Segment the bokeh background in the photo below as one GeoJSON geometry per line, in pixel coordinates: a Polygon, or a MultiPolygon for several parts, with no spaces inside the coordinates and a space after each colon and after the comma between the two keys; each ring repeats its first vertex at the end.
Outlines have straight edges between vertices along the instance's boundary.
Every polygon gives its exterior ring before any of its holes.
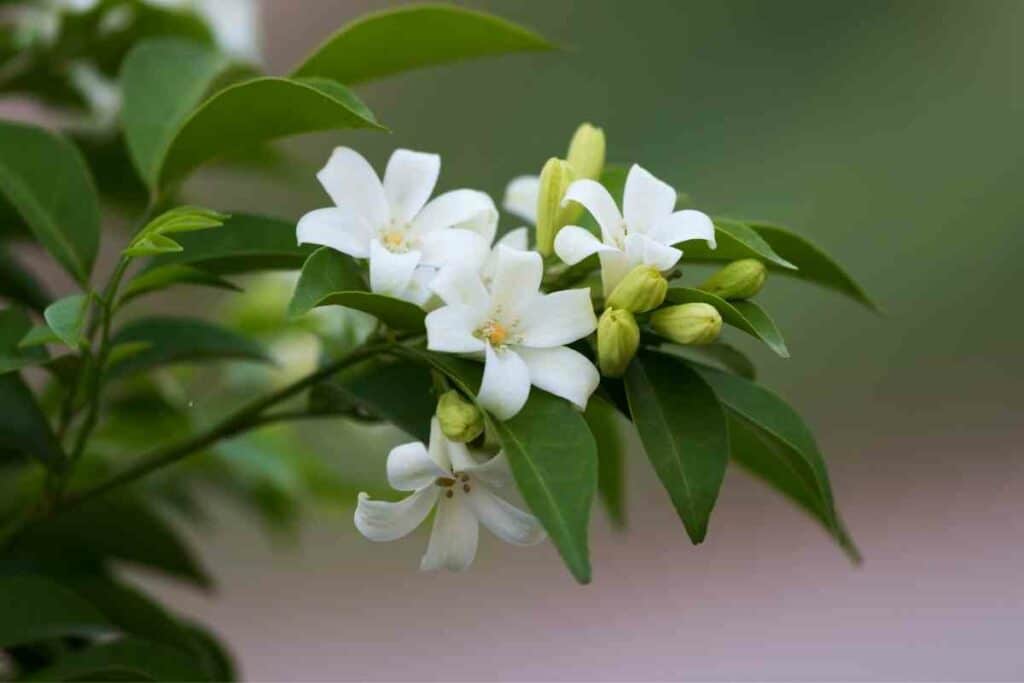
{"type": "MultiPolygon", "coordinates": [[[[617,533],[595,509],[592,586],[575,586],[550,544],[520,551],[485,536],[477,563],[468,575],[417,573],[427,529],[400,543],[373,545],[356,534],[348,512],[311,511],[295,541],[276,540],[231,506],[219,506],[213,528],[191,535],[220,584],[212,597],[143,577],[180,609],[206,620],[231,642],[251,680],[1012,680],[1024,677],[1024,495],[1021,286],[1024,239],[1024,3],[1019,0],[784,1],[734,0],[496,0],[459,3],[492,11],[534,27],[569,48],[561,54],[515,56],[402,75],[359,91],[393,135],[328,133],[285,145],[298,164],[287,176],[230,181],[212,171],[191,183],[192,196],[230,197],[231,207],[294,217],[325,202],[313,176],[336,143],[355,146],[381,166],[396,145],[442,153],[442,186],[477,186],[499,197],[507,180],[562,152],[572,130],[585,119],[605,128],[613,161],[636,161],[688,192],[705,212],[787,223],[830,250],[864,283],[887,312],[882,318],[828,293],[771,278],[763,298],[786,334],[794,357],[785,362],[750,344],[763,376],[809,418],[829,459],[837,499],[866,560],[853,568],[816,524],[744,472],[730,471],[705,544],[692,547],[640,451],[629,460],[629,531],[617,533]]],[[[346,20],[393,3],[352,0],[263,0],[267,62],[281,73],[346,20]]],[[[381,476],[384,455],[344,438],[344,426],[318,426],[340,462],[360,461],[381,476]]]]}

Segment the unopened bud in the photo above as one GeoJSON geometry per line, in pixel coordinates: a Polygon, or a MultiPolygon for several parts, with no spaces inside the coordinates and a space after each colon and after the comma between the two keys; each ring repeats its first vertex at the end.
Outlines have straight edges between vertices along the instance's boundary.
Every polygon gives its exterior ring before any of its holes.
{"type": "Polygon", "coordinates": [[[459,442],[468,442],[474,440],[484,431],[484,420],[481,411],[471,402],[467,400],[456,390],[449,390],[439,398],[437,409],[437,416],[442,430],[446,437],[452,441],[459,442]]]}
{"type": "Polygon", "coordinates": [[[606,144],[603,130],[588,123],[583,123],[578,127],[573,136],[568,149],[567,160],[578,178],[599,179],[604,168],[606,144]]]}
{"type": "Polygon", "coordinates": [[[548,256],[552,253],[554,240],[559,229],[567,224],[567,215],[560,205],[568,187],[574,179],[574,173],[567,161],[551,157],[542,169],[539,181],[536,234],[537,238],[537,250],[544,256],[548,256]]]}
{"type": "Polygon", "coordinates": [[[755,296],[763,287],[766,277],[766,268],[763,263],[755,259],[743,259],[731,263],[714,274],[698,288],[725,299],[745,299],[755,296]]]}
{"type": "Polygon", "coordinates": [[[597,334],[598,364],[602,374],[609,377],[620,377],[625,371],[636,352],[639,345],[640,333],[633,314],[625,310],[607,308],[599,319],[597,334]]]}
{"type": "Polygon", "coordinates": [[[661,305],[665,298],[668,288],[668,283],[664,276],[654,267],[646,265],[639,265],[629,272],[612,291],[606,302],[607,307],[622,309],[634,313],[643,313],[654,309],[661,305]]]}
{"type": "Polygon", "coordinates": [[[707,344],[713,342],[719,335],[722,325],[722,319],[716,308],[707,303],[687,303],[659,309],[651,315],[650,325],[657,334],[671,341],[681,344],[707,344]]]}

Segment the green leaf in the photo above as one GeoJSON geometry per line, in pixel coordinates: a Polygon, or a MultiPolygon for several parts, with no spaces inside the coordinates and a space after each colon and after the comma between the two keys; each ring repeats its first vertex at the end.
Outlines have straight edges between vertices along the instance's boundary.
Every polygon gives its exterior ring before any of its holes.
{"type": "Polygon", "coordinates": [[[0,244],[0,296],[14,302],[22,304],[40,313],[49,303],[51,298],[46,289],[32,274],[27,271],[9,251],[4,244],[0,244]]]}
{"type": "Polygon", "coordinates": [[[779,330],[769,316],[757,304],[747,301],[739,301],[729,302],[705,291],[684,287],[671,287],[668,291],[665,301],[674,304],[692,303],[696,302],[710,304],[718,310],[724,322],[762,341],[780,357],[789,358],[789,352],[779,330]]]}
{"type": "Polygon", "coordinates": [[[100,231],[100,211],[95,187],[84,161],[75,146],[62,137],[37,127],[0,121],[0,194],[14,207],[36,237],[53,257],[82,285],[87,281],[99,247],[100,231]]]}
{"type": "Polygon", "coordinates": [[[87,294],[76,294],[57,300],[46,308],[44,312],[44,318],[50,328],[63,343],[73,349],[78,350],[83,342],[83,330],[91,296],[87,294]]]}
{"type": "Polygon", "coordinates": [[[0,374],[0,413],[3,417],[0,421],[0,455],[7,456],[12,453],[26,453],[49,467],[55,467],[65,459],[60,445],[46,417],[40,409],[32,393],[16,372],[0,374]]]}
{"type": "Polygon", "coordinates": [[[172,317],[151,317],[132,321],[116,334],[113,340],[113,344],[138,343],[148,343],[149,347],[111,367],[111,376],[121,377],[160,366],[185,362],[193,363],[220,360],[245,360],[257,362],[270,362],[269,358],[261,345],[230,330],[199,319],[172,317]]]}
{"type": "Polygon", "coordinates": [[[19,349],[26,349],[39,347],[48,344],[63,344],[63,342],[57,334],[47,325],[40,325],[31,327],[18,344],[19,349]]]}
{"type": "Polygon", "coordinates": [[[415,304],[389,296],[367,292],[357,265],[351,258],[324,246],[312,254],[304,265],[292,299],[289,306],[289,315],[299,316],[316,307],[338,305],[363,311],[371,314],[396,330],[420,331],[424,329],[425,312],[415,304]]]}
{"type": "Polygon", "coordinates": [[[169,646],[132,637],[127,637],[66,653],[54,663],[21,679],[27,681],[114,680],[193,681],[208,679],[193,655],[169,646]]]}
{"type": "Polygon", "coordinates": [[[701,543],[706,535],[709,518],[716,502],[726,469],[729,451],[728,433],[725,413],[715,394],[705,381],[680,358],[642,351],[630,364],[624,379],[630,411],[648,457],[667,492],[693,543],[701,543]]]}
{"type": "Polygon", "coordinates": [[[208,629],[197,623],[188,624],[188,629],[200,648],[204,651],[203,657],[206,663],[205,668],[211,673],[210,680],[221,682],[229,682],[238,680],[237,667],[233,657],[224,644],[208,629]]]}
{"type": "Polygon", "coordinates": [[[171,264],[143,272],[133,279],[123,290],[119,300],[119,306],[142,295],[162,290],[177,284],[183,284],[210,287],[232,291],[243,291],[240,287],[218,276],[192,266],[171,264]]]}
{"type": "Polygon", "coordinates": [[[706,364],[710,361],[723,369],[750,380],[756,379],[756,368],[751,360],[743,353],[734,347],[724,343],[718,342],[713,344],[699,345],[675,345],[666,344],[659,347],[659,352],[675,355],[702,364],[706,364]]]}
{"type": "Polygon", "coordinates": [[[745,379],[708,368],[696,368],[698,372],[711,387],[733,418],[730,422],[730,437],[732,441],[732,457],[742,465],[797,502],[821,522],[855,561],[859,556],[836,511],[825,463],[812,433],[797,413],[774,393],[745,379]]]}
{"type": "Polygon", "coordinates": [[[750,222],[751,227],[777,252],[796,265],[799,271],[786,273],[799,279],[815,283],[843,294],[862,304],[875,312],[882,312],[878,306],[855,280],[837,263],[819,248],[804,238],[783,227],[757,222],[750,222]]]}
{"type": "Polygon", "coordinates": [[[310,55],[295,71],[295,76],[324,76],[343,83],[354,84],[413,69],[481,57],[517,52],[551,50],[555,47],[539,35],[501,18],[451,5],[425,4],[398,8],[366,15],[340,29],[310,55]]]}
{"type": "Polygon", "coordinates": [[[151,342],[145,341],[137,341],[135,342],[126,342],[113,345],[107,359],[107,366],[112,367],[152,347],[151,342]]]}
{"type": "Polygon", "coordinates": [[[100,611],[79,595],[56,582],[40,576],[22,574],[0,576],[0,648],[4,648],[67,636],[97,635],[111,632],[113,627],[100,611]]]}
{"type": "Polygon", "coordinates": [[[48,360],[49,356],[45,349],[40,347],[30,348],[23,348],[20,341],[32,330],[32,323],[26,314],[16,308],[0,309],[0,374],[16,371],[23,368],[43,364],[48,360]]]}
{"type": "Polygon", "coordinates": [[[149,256],[183,251],[183,247],[177,242],[166,235],[170,234],[199,231],[222,226],[229,216],[205,208],[193,206],[181,206],[170,210],[162,214],[143,227],[123,252],[127,257],[149,256]]]}
{"type": "Polygon", "coordinates": [[[598,395],[590,397],[584,417],[597,445],[598,463],[598,491],[612,521],[620,528],[625,526],[626,519],[625,500],[625,464],[626,446],[622,432],[623,427],[621,415],[613,405],[598,395]]]}
{"type": "Polygon", "coordinates": [[[763,239],[761,235],[743,222],[721,218],[714,218],[716,233],[716,249],[712,250],[703,241],[695,240],[686,243],[684,249],[684,262],[709,261],[730,261],[748,258],[754,258],[785,271],[792,271],[798,267],[775,251],[769,243],[763,239]]]}
{"type": "Polygon", "coordinates": [[[157,39],[141,43],[128,54],[122,66],[121,79],[123,95],[122,123],[131,157],[142,179],[152,188],[156,183],[162,162],[177,131],[214,85],[232,66],[230,58],[213,48],[180,39],[157,39]]]}
{"type": "Polygon", "coordinates": [[[386,130],[368,114],[368,109],[350,93],[341,94],[343,86],[336,84],[325,85],[321,79],[293,79],[263,77],[232,85],[214,94],[189,116],[177,131],[166,149],[153,183],[156,188],[165,188],[183,179],[196,168],[211,159],[251,148],[286,136],[325,130],[361,128],[386,130]]]}
{"type": "Polygon", "coordinates": [[[135,257],[152,256],[169,253],[175,253],[183,251],[183,247],[179,243],[172,239],[162,235],[153,235],[135,241],[132,245],[123,250],[123,255],[127,257],[135,257]]]}

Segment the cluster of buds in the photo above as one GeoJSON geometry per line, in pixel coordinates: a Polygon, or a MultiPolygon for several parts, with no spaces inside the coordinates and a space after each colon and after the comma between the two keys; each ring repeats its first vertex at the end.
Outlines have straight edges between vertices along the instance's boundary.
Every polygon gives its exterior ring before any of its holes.
{"type": "Polygon", "coordinates": [[[552,255],[555,236],[561,228],[577,220],[583,209],[579,204],[572,203],[563,207],[563,199],[570,184],[577,179],[599,179],[604,168],[606,143],[603,130],[585,122],[576,130],[569,144],[566,159],[552,158],[547,161],[540,174],[537,207],[536,231],[537,251],[546,257],[552,255]]]}

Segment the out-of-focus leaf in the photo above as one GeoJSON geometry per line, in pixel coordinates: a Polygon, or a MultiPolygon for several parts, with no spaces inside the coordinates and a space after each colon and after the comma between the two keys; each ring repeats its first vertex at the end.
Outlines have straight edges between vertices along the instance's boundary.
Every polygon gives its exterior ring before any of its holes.
{"type": "Polygon", "coordinates": [[[49,357],[45,349],[40,347],[26,348],[21,346],[21,341],[32,328],[32,323],[26,314],[16,308],[0,309],[0,374],[16,371],[20,369],[45,363],[49,357]]]}
{"type": "Polygon", "coordinates": [[[35,236],[55,259],[80,283],[87,282],[99,246],[100,230],[100,216],[98,200],[93,182],[85,163],[76,148],[64,138],[39,127],[0,121],[0,195],[15,208],[35,236]]]}
{"type": "Polygon", "coordinates": [[[35,398],[17,372],[0,374],[0,453],[0,460],[18,453],[28,454],[50,468],[64,461],[64,454],[50,424],[36,402],[35,398]]]}
{"type": "Polygon", "coordinates": [[[150,348],[152,343],[146,341],[137,341],[133,342],[126,342],[113,345],[107,359],[108,367],[117,365],[142,352],[150,348]]]}
{"type": "Polygon", "coordinates": [[[625,385],[632,416],[647,455],[694,544],[702,542],[725,474],[729,452],[728,434],[725,413],[715,394],[705,381],[684,360],[649,352],[641,352],[630,364],[625,377],[625,385]]]}
{"type": "Polygon", "coordinates": [[[117,680],[190,681],[209,680],[197,661],[195,656],[167,645],[132,637],[126,637],[113,641],[94,645],[62,655],[55,663],[24,678],[25,681],[117,680]]]}
{"type": "Polygon", "coordinates": [[[120,305],[145,294],[162,290],[177,284],[183,284],[201,286],[232,291],[242,291],[240,287],[216,275],[191,266],[171,264],[143,272],[129,282],[122,292],[120,299],[120,305]]]}
{"type": "Polygon", "coordinates": [[[700,345],[684,345],[664,344],[657,349],[661,352],[667,353],[705,364],[710,361],[723,369],[750,380],[756,379],[756,368],[751,360],[743,353],[734,347],[725,343],[717,342],[712,344],[700,345]]]}
{"type": "Polygon", "coordinates": [[[4,245],[0,242],[0,297],[22,304],[40,313],[49,303],[51,298],[46,289],[32,274],[25,270],[4,245]]]}
{"type": "Polygon", "coordinates": [[[739,301],[729,302],[715,295],[700,290],[683,287],[670,287],[665,301],[674,304],[695,303],[706,303],[715,307],[721,315],[724,322],[762,341],[780,357],[789,358],[789,352],[779,330],[771,319],[757,304],[747,301],[739,301]]]}
{"type": "Polygon", "coordinates": [[[204,657],[207,669],[210,673],[210,680],[229,683],[238,680],[237,666],[231,654],[223,642],[205,627],[197,623],[191,623],[186,626],[200,648],[205,652],[204,657]]]}
{"type": "Polygon", "coordinates": [[[18,348],[25,349],[36,348],[48,344],[62,344],[63,342],[59,336],[47,325],[40,325],[31,327],[18,344],[18,348]]]}
{"type": "Polygon", "coordinates": [[[77,294],[62,298],[49,305],[44,312],[44,318],[50,328],[64,344],[75,350],[79,349],[83,341],[83,329],[91,295],[85,294],[77,294]]]}
{"type": "Polygon", "coordinates": [[[69,636],[96,635],[113,632],[114,627],[104,615],[87,600],[56,582],[41,576],[25,574],[0,575],[0,648],[69,636]]]}
{"type": "Polygon", "coordinates": [[[625,493],[625,445],[622,433],[623,419],[613,405],[598,395],[590,397],[584,416],[596,443],[598,456],[598,491],[612,521],[620,528],[626,524],[625,493]]]}
{"type": "Polygon", "coordinates": [[[386,10],[364,16],[343,27],[313,52],[295,71],[295,76],[323,76],[348,84],[371,80],[413,69],[474,58],[517,52],[552,50],[554,46],[539,35],[501,18],[452,5],[424,4],[386,10]]]}

